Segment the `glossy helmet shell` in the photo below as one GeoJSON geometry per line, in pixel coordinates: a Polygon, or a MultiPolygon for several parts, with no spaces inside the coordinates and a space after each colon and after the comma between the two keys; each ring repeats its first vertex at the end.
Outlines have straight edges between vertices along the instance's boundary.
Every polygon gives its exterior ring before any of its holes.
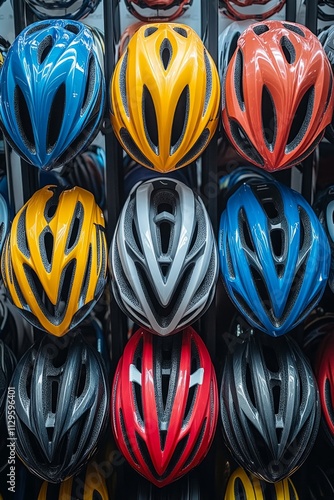
{"type": "Polygon", "coordinates": [[[104,112],[105,88],[103,76],[94,47],[94,39],[89,29],[79,22],[57,19],[34,23],[25,28],[17,37],[11,46],[0,74],[0,122],[4,135],[15,151],[28,162],[41,169],[48,170],[64,164],[86,147],[95,137],[99,131],[104,112]]]}
{"type": "Polygon", "coordinates": [[[140,27],[131,38],[125,52],[116,64],[110,87],[111,107],[110,118],[115,133],[125,151],[136,161],[146,167],[161,172],[167,172],[185,166],[194,161],[204,150],[217,128],[220,96],[219,78],[217,68],[199,36],[193,29],[186,25],[174,23],[157,23],[140,27]]]}
{"type": "Polygon", "coordinates": [[[313,371],[298,345],[288,335],[275,340],[258,332],[244,342],[237,342],[228,352],[224,364],[220,396],[222,425],[225,441],[236,461],[243,467],[259,478],[271,482],[281,481],[289,476],[300,467],[311,451],[318,432],[320,417],[320,407],[318,390],[313,371]]]}
{"type": "Polygon", "coordinates": [[[292,481],[290,478],[283,479],[282,481],[278,481],[273,484],[259,479],[246,470],[239,467],[232,474],[229,479],[225,493],[224,500],[264,500],[268,499],[275,500],[298,500],[299,497],[292,481]]]}
{"type": "Polygon", "coordinates": [[[85,318],[102,294],[107,280],[107,249],[104,218],[102,211],[95,202],[93,194],[81,188],[64,189],[49,185],[37,191],[19,211],[15,216],[2,253],[1,270],[7,292],[13,303],[25,318],[36,327],[57,336],[62,336],[75,327],[85,318]]]}
{"type": "Polygon", "coordinates": [[[69,499],[84,500],[109,500],[109,496],[106,481],[104,475],[104,469],[101,474],[99,471],[98,465],[95,461],[91,461],[86,467],[73,477],[71,477],[60,483],[56,484],[44,481],[41,487],[37,500],[50,500],[51,498],[61,500],[69,499]]]}
{"type": "MultiPolygon", "coordinates": [[[[319,33],[318,38],[324,49],[330,63],[333,72],[334,69],[334,26],[332,25],[325,28],[319,33]]],[[[326,139],[332,143],[334,143],[334,117],[332,117],[330,124],[326,127],[325,134],[326,139]]],[[[333,19],[334,21],[334,16],[333,19]]]]}
{"type": "Polygon", "coordinates": [[[218,255],[215,238],[209,217],[202,201],[191,189],[181,182],[170,178],[160,177],[136,185],[132,190],[124,205],[118,220],[109,254],[113,293],[120,308],[137,324],[159,335],[165,336],[172,334],[194,322],[206,311],[213,299],[219,271],[218,255]]]}
{"type": "Polygon", "coordinates": [[[183,15],[188,8],[192,5],[193,0],[125,0],[125,4],[130,13],[139,20],[146,23],[161,21],[171,22],[183,15]],[[145,14],[145,9],[150,9],[150,14],[145,14]],[[151,9],[159,11],[155,14],[151,9]]]}
{"type": "Polygon", "coordinates": [[[16,429],[16,453],[32,473],[49,482],[61,482],[77,473],[97,449],[100,438],[105,430],[109,414],[109,391],[108,382],[103,363],[99,353],[79,336],[73,338],[59,339],[44,335],[40,342],[33,345],[22,357],[16,367],[11,383],[15,391],[16,429]]]}
{"type": "Polygon", "coordinates": [[[306,158],[315,148],[323,136],[326,127],[331,121],[333,112],[332,71],[324,50],[316,36],[304,26],[296,23],[272,21],[253,24],[241,34],[226,73],[224,105],[222,116],[225,131],[230,141],[240,155],[250,162],[269,171],[274,171],[290,167],[306,158]]]}
{"type": "Polygon", "coordinates": [[[101,0],[24,0],[38,20],[52,19],[68,19],[81,20],[85,18],[96,10],[101,0]]]}
{"type": "Polygon", "coordinates": [[[272,16],[278,12],[284,7],[286,0],[276,0],[274,3],[270,0],[219,0],[219,7],[220,13],[233,20],[241,21],[242,20],[251,20],[254,22],[266,19],[272,16]],[[249,7],[254,5],[258,5],[265,6],[267,7],[259,9],[256,6],[255,9],[249,9],[249,7]]]}
{"type": "Polygon", "coordinates": [[[334,370],[333,359],[334,353],[333,330],[323,338],[317,352],[315,366],[315,372],[319,390],[322,415],[322,421],[325,432],[331,444],[334,444],[334,416],[333,418],[334,410],[334,370]]]}
{"type": "Polygon", "coordinates": [[[188,327],[179,334],[168,338],[162,338],[155,336],[144,330],[138,330],[128,341],[116,370],[113,383],[111,408],[112,416],[112,426],[116,442],[122,453],[133,468],[157,486],[163,487],[187,473],[201,461],[208,452],[215,433],[218,409],[218,398],[215,372],[208,352],[202,340],[192,328],[188,327]]]}
{"type": "Polygon", "coordinates": [[[330,249],[327,237],[313,210],[302,195],[277,181],[262,181],[242,184],[228,199],[225,210],[221,214],[219,233],[219,250],[222,277],[227,291],[234,304],[251,325],[273,336],[283,335],[302,322],[320,300],[324,292],[329,274],[330,260],[330,249]]]}

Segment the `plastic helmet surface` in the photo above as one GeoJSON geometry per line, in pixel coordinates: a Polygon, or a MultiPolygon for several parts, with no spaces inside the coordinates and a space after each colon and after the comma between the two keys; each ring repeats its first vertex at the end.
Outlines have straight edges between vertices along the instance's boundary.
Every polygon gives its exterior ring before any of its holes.
{"type": "Polygon", "coordinates": [[[324,49],[316,36],[304,26],[296,23],[275,21],[254,23],[239,36],[236,49],[228,66],[226,73],[222,115],[224,129],[228,138],[239,154],[246,160],[259,167],[269,171],[274,171],[290,167],[303,161],[316,147],[324,135],[325,129],[332,119],[333,111],[333,80],[332,71],[324,49]]]}
{"type": "Polygon", "coordinates": [[[218,72],[214,62],[197,33],[187,25],[175,23],[153,23],[141,27],[136,31],[129,42],[126,50],[115,66],[110,88],[110,98],[111,102],[110,117],[114,131],[124,150],[136,161],[146,167],[164,173],[183,167],[196,160],[202,153],[211,139],[217,127],[220,97],[220,88],[218,72]]]}
{"type": "Polygon", "coordinates": [[[92,33],[84,24],[76,21],[57,19],[56,20],[40,21],[29,25],[16,37],[7,54],[0,76],[0,123],[4,135],[14,150],[29,163],[41,169],[46,170],[61,166],[66,163],[90,144],[98,133],[104,116],[105,88],[103,75],[96,52],[92,33]]]}
{"type": "Polygon", "coordinates": [[[107,281],[107,247],[103,212],[96,203],[93,194],[79,187],[67,189],[49,185],[37,191],[19,211],[14,218],[1,257],[1,272],[8,296],[24,317],[37,328],[57,336],[62,336],[77,326],[90,312],[102,294],[107,281]]]}
{"type": "Polygon", "coordinates": [[[164,336],[172,334],[194,322],[207,310],[213,299],[219,271],[219,261],[216,243],[210,219],[202,201],[189,187],[175,179],[160,177],[135,185],[124,205],[118,220],[109,252],[112,288],[116,300],[121,309],[137,324],[159,335],[164,336]]]}
{"type": "Polygon", "coordinates": [[[112,426],[117,445],[132,467],[155,485],[161,488],[181,477],[199,464],[208,452],[214,436],[218,412],[218,395],[214,368],[205,345],[199,336],[192,328],[188,327],[177,335],[166,338],[155,336],[144,330],[137,330],[127,343],[114,375],[111,406],[112,426]]]}

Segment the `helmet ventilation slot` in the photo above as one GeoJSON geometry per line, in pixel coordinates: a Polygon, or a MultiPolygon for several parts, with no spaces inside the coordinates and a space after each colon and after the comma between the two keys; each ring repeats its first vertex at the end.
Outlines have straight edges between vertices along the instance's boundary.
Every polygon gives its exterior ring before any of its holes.
{"type": "Polygon", "coordinates": [[[307,131],[312,116],[314,104],[314,98],[315,90],[313,86],[305,92],[292,119],[292,123],[290,129],[285,150],[287,154],[293,151],[300,143],[303,139],[307,131]]]}
{"type": "Polygon", "coordinates": [[[183,139],[187,125],[188,121],[189,109],[190,101],[189,88],[187,84],[184,88],[179,97],[175,110],[173,120],[171,136],[170,154],[174,154],[179,147],[183,139]]]}
{"type": "Polygon", "coordinates": [[[265,33],[269,31],[269,27],[264,23],[258,25],[256,25],[252,28],[254,32],[257,36],[260,36],[265,33]]]}
{"type": "Polygon", "coordinates": [[[262,91],[261,113],[262,115],[262,127],[264,140],[268,148],[272,152],[275,146],[277,123],[277,116],[275,106],[271,94],[266,86],[263,86],[262,91]]]}
{"type": "Polygon", "coordinates": [[[147,140],[151,148],[157,156],[159,154],[158,131],[158,125],[157,120],[154,103],[151,94],[146,85],[144,85],[142,98],[143,118],[144,127],[147,140]]]}
{"type": "Polygon", "coordinates": [[[51,35],[47,35],[39,45],[38,50],[38,61],[40,65],[44,62],[51,50],[53,45],[53,38],[51,35]]]}
{"type": "Polygon", "coordinates": [[[14,105],[15,115],[19,128],[24,143],[31,153],[36,153],[34,134],[29,112],[25,97],[20,87],[17,84],[14,91],[14,105]]]}
{"type": "Polygon", "coordinates": [[[173,52],[172,47],[170,42],[166,37],[162,42],[160,48],[160,55],[163,66],[166,71],[171,61],[173,52]]]}
{"type": "Polygon", "coordinates": [[[66,97],[66,90],[65,85],[63,82],[59,87],[56,93],[51,106],[49,116],[47,128],[47,152],[50,153],[55,146],[59,138],[63,122],[64,116],[66,97]]]}
{"type": "Polygon", "coordinates": [[[283,36],[280,41],[280,44],[282,48],[282,51],[288,64],[292,64],[295,62],[296,56],[296,52],[294,47],[290,40],[285,36],[283,36]]]}

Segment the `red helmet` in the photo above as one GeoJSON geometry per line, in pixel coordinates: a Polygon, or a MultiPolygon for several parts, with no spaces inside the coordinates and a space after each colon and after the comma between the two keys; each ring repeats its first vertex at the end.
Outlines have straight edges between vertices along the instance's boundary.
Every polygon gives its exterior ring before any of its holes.
{"type": "Polygon", "coordinates": [[[131,14],[141,21],[146,22],[155,22],[159,21],[170,22],[180,17],[192,4],[192,0],[124,0],[127,8],[131,14]],[[150,15],[145,15],[142,11],[142,9],[154,9],[159,11],[159,14],[152,16],[152,12],[150,15]]]}
{"type": "Polygon", "coordinates": [[[311,153],[322,138],[326,127],[331,121],[333,112],[332,71],[326,54],[317,37],[305,26],[295,23],[274,21],[251,24],[239,37],[236,49],[227,68],[223,104],[222,119],[227,136],[233,145],[244,158],[254,164],[269,171],[284,169],[302,161],[311,153]]]}
{"type": "Polygon", "coordinates": [[[329,332],[323,339],[317,351],[316,360],[315,372],[319,389],[322,418],[326,434],[332,444],[334,444],[334,339],[333,332],[329,332]]]}
{"type": "Polygon", "coordinates": [[[219,0],[219,9],[221,13],[231,19],[236,20],[247,20],[245,19],[263,20],[268,18],[272,16],[281,10],[285,4],[286,0],[276,0],[274,3],[270,0],[219,0]],[[245,11],[244,7],[248,7],[255,4],[258,5],[265,5],[269,4],[265,9],[257,10],[249,10],[249,9],[245,11]],[[236,8],[241,6],[241,9],[236,8]]]}
{"type": "Polygon", "coordinates": [[[214,368],[205,345],[199,335],[189,326],[180,333],[163,338],[140,328],[128,341],[117,367],[113,382],[111,408],[112,424],[115,440],[124,456],[134,469],[158,487],[163,487],[187,473],[201,461],[207,453],[214,437],[218,412],[218,400],[217,383],[214,368]]]}

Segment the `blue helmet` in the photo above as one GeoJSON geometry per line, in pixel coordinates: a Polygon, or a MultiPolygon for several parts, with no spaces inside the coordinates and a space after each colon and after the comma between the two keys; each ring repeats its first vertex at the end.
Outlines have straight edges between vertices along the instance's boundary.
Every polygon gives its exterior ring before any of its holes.
{"type": "Polygon", "coordinates": [[[231,300],[251,325],[273,336],[283,335],[298,325],[318,303],[325,289],[329,273],[330,261],[330,249],[327,237],[312,208],[300,194],[276,180],[244,183],[229,198],[220,219],[219,242],[220,265],[224,283],[231,300]]]}
{"type": "Polygon", "coordinates": [[[89,145],[98,133],[104,115],[105,87],[103,75],[94,46],[94,40],[90,30],[81,22],[59,19],[32,23],[17,36],[9,50],[0,75],[0,124],[8,141],[16,152],[28,162],[43,170],[49,170],[64,164],[89,145]]]}

